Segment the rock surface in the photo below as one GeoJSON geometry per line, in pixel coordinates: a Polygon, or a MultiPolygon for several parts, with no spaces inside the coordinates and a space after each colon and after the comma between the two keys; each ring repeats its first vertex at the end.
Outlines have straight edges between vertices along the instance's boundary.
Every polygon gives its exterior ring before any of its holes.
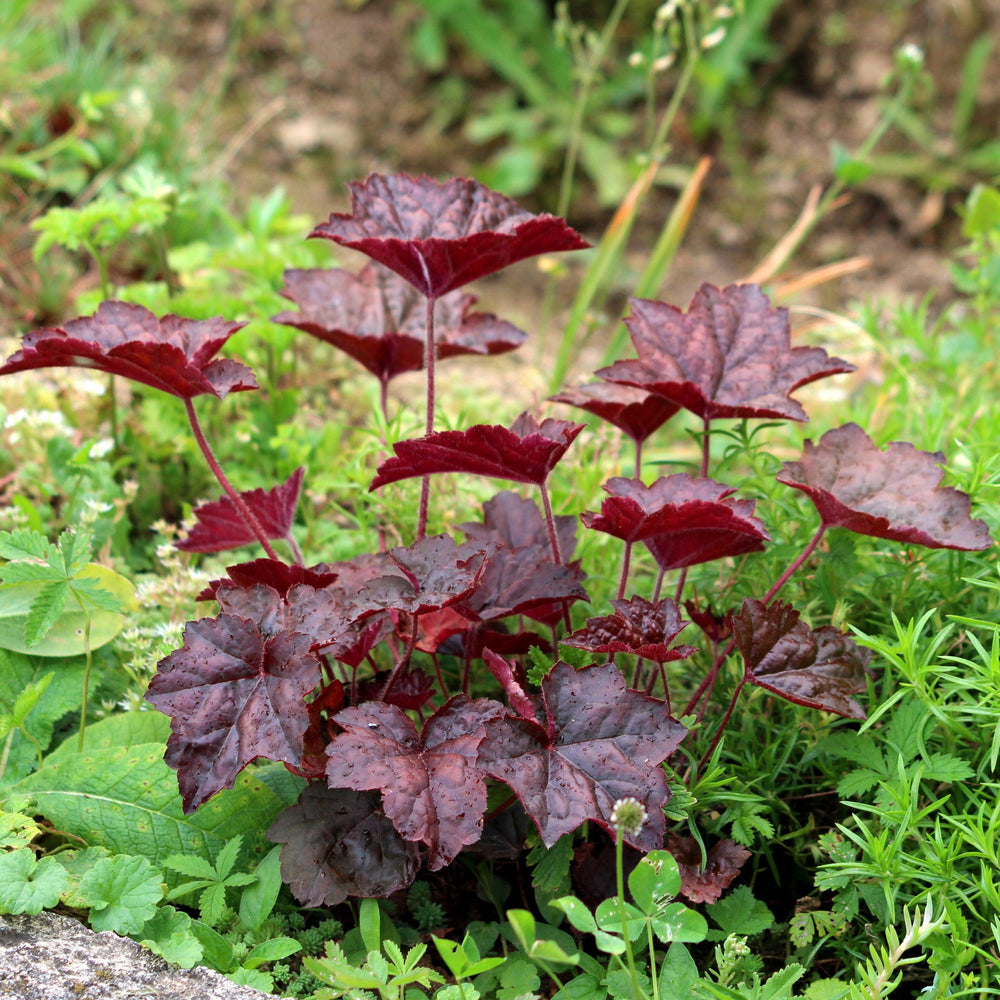
{"type": "Polygon", "coordinates": [[[202,968],[185,970],[169,964],[134,941],[109,932],[96,933],[73,919],[43,912],[37,916],[23,915],[0,916],[0,998],[22,1000],[260,1000],[268,995],[254,989],[237,985],[218,973],[202,968]]]}

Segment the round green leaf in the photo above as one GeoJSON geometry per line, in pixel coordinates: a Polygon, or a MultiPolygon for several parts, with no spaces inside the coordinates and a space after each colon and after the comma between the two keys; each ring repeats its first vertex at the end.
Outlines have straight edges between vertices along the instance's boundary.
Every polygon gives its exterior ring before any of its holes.
{"type": "MultiPolygon", "coordinates": [[[[113,639],[123,628],[126,615],[88,605],[86,614],[71,594],[62,611],[42,639],[29,647],[25,641],[24,630],[31,606],[47,585],[47,581],[33,580],[0,586],[0,648],[43,657],[72,657],[86,652],[85,632],[88,614],[90,619],[90,649],[95,650],[113,639]]],[[[89,581],[117,598],[123,609],[135,607],[135,588],[128,579],[106,567],[89,562],[73,579],[89,581]]]]}

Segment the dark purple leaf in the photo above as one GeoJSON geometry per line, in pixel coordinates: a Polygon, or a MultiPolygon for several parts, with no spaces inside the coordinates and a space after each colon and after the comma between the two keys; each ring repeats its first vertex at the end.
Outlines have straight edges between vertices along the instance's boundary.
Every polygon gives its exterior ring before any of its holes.
{"type": "MultiPolygon", "coordinates": [[[[484,517],[482,522],[467,522],[458,526],[468,537],[484,541],[500,541],[504,548],[514,551],[541,546],[550,546],[548,528],[543,514],[532,499],[522,497],[512,491],[502,491],[483,504],[484,517]]],[[[564,560],[571,560],[575,549],[577,520],[572,514],[555,517],[556,532],[561,554],[564,560]]]]}
{"type": "Polygon", "coordinates": [[[311,784],[301,793],[298,803],[282,812],[266,833],[271,841],[284,845],[281,852],[281,875],[300,904],[307,907],[334,906],[349,897],[384,898],[409,885],[419,869],[419,848],[399,836],[390,820],[383,816],[376,793],[327,788],[320,784],[311,784]]]}
{"type": "Polygon", "coordinates": [[[817,347],[791,347],[787,309],[775,309],[757,285],[731,285],[721,289],[706,283],[698,289],[686,314],[668,303],[630,298],[632,312],[625,320],[639,358],[621,361],[597,373],[601,378],[658,393],[705,419],[764,417],[807,420],[805,412],[790,392],[810,382],[834,374],[855,371],[855,367],[817,347]]]}
{"type": "Polygon", "coordinates": [[[690,623],[681,619],[678,607],[672,599],[666,598],[654,603],[637,596],[627,600],[611,600],[615,611],[613,615],[590,618],[584,628],[577,630],[561,640],[562,644],[584,649],[597,653],[629,653],[660,663],[686,658],[697,650],[691,645],[670,646],[674,639],[690,623]]]}
{"type": "Polygon", "coordinates": [[[490,649],[483,649],[484,661],[506,694],[511,708],[523,718],[536,722],[538,718],[535,704],[525,691],[526,680],[514,666],[490,649]]]}
{"type": "MultiPolygon", "coordinates": [[[[367,264],[357,275],[342,269],[286,270],[283,295],[299,305],[301,312],[282,312],[272,320],[306,331],[350,355],[385,384],[401,373],[422,370],[425,360],[426,300],[406,281],[380,265],[367,264]]],[[[493,355],[515,350],[527,336],[511,324],[489,314],[469,312],[477,298],[457,292],[440,297],[435,306],[435,335],[438,359],[470,354],[493,355]]]]}
{"type": "Polygon", "coordinates": [[[303,634],[283,631],[267,637],[254,622],[225,612],[217,618],[189,622],[184,633],[184,646],[160,661],[145,698],[172,719],[165,761],[176,770],[186,812],[190,812],[220,790],[231,786],[239,772],[258,756],[296,766],[302,763],[305,734],[309,721],[304,699],[321,681],[320,663],[310,651],[311,638],[303,634]]]}
{"type": "Polygon", "coordinates": [[[549,726],[545,727],[523,718],[509,718],[486,723],[487,737],[479,747],[480,768],[512,788],[539,829],[546,847],[590,819],[610,831],[612,810],[617,800],[632,796],[644,804],[650,818],[639,833],[628,840],[643,851],[662,846],[665,827],[663,808],[670,794],[661,763],[675,751],[687,733],[683,726],[669,716],[666,703],[627,688],[621,673],[612,665],[591,666],[578,671],[558,661],[541,685],[549,726]]]}
{"type": "Polygon", "coordinates": [[[548,418],[540,423],[523,413],[509,429],[496,425],[476,425],[464,431],[436,432],[421,438],[398,442],[393,445],[394,455],[380,466],[369,489],[374,490],[391,483],[410,478],[439,473],[468,473],[533,484],[541,485],[585,425],[548,418]]]}
{"type": "Polygon", "coordinates": [[[216,319],[196,320],[170,315],[159,318],[142,306],[118,301],[104,301],[93,316],[74,319],[61,328],[47,328],[24,335],[22,346],[0,369],[0,375],[37,368],[81,366],[121,376],[185,399],[209,393],[223,399],[229,392],[257,389],[256,379],[249,368],[236,361],[215,358],[216,353],[234,333],[247,324],[216,319]]]}
{"type": "Polygon", "coordinates": [[[337,580],[337,573],[332,571],[328,564],[319,564],[310,568],[265,558],[227,567],[228,579],[213,580],[195,599],[199,601],[215,600],[221,587],[249,588],[257,584],[265,584],[284,596],[296,584],[305,584],[322,589],[337,580]]]}
{"type": "Polygon", "coordinates": [[[851,423],[825,433],[816,446],[807,439],[801,461],[787,462],[777,480],[806,493],[816,506],[824,525],[842,527],[860,534],[929,547],[968,550],[986,549],[992,544],[987,525],[983,521],[970,519],[970,497],[955,489],[941,486],[943,454],[919,451],[910,443],[892,442],[883,453],[860,427],[851,423]]]}
{"type": "Polygon", "coordinates": [[[398,707],[377,701],[341,711],[334,721],[346,731],[328,745],[327,775],[331,787],[382,791],[384,812],[405,840],[423,842],[428,848],[428,867],[435,871],[450,862],[462,848],[480,840],[487,800],[485,776],[476,766],[477,749],[485,734],[484,724],[507,711],[498,703],[483,699],[474,702],[460,695],[452,699],[429,719],[418,736],[411,718],[398,707]]]}
{"type": "Polygon", "coordinates": [[[684,607],[692,622],[698,626],[709,640],[716,645],[729,639],[732,633],[732,615],[736,609],[724,614],[716,614],[710,605],[706,605],[703,609],[699,608],[696,601],[688,599],[684,603],[684,607]]]}
{"type": "Polygon", "coordinates": [[[384,575],[373,579],[362,587],[356,598],[357,608],[367,611],[391,610],[412,615],[421,615],[456,603],[473,593],[484,570],[489,551],[482,543],[471,541],[458,545],[450,536],[443,534],[418,540],[412,546],[395,548],[388,552],[393,564],[384,575]]]}
{"type": "Polygon", "coordinates": [[[643,541],[662,569],[669,570],[761,550],[770,537],[762,522],[754,515],[755,501],[732,499],[733,489],[710,479],[694,478],[684,473],[677,473],[657,480],[647,487],[640,479],[618,477],[610,479],[603,488],[611,495],[602,504],[601,513],[584,513],[581,518],[588,528],[605,532],[629,542],[643,541]]]}
{"type": "Polygon", "coordinates": [[[616,426],[637,443],[642,442],[675,415],[682,407],[661,396],[632,386],[608,382],[583,385],[565,390],[549,398],[553,401],[564,403],[579,407],[616,426]]]}
{"type": "Polygon", "coordinates": [[[867,665],[873,656],[871,651],[857,645],[853,639],[829,625],[812,630],[799,619],[799,612],[778,600],[767,607],[757,600],[745,599],[740,613],[733,618],[733,631],[736,644],[746,663],[747,680],[789,701],[856,719],[867,718],[863,708],[852,696],[867,689],[867,665]]]}
{"type": "Polygon", "coordinates": [[[669,835],[666,849],[675,857],[681,877],[680,893],[694,903],[715,903],[738,876],[743,865],[751,856],[750,851],[728,839],[719,840],[708,852],[705,865],[703,869],[701,847],[693,838],[669,835]]]}
{"type": "Polygon", "coordinates": [[[550,215],[532,215],[516,203],[470,179],[450,179],[442,184],[424,176],[372,174],[364,183],[351,183],[352,213],[335,213],[310,235],[324,237],[361,252],[396,272],[425,296],[435,299],[472,281],[502,269],[515,262],[541,254],[586,248],[590,245],[563,221],[550,215]]]}
{"type": "MultiPolygon", "coordinates": [[[[408,711],[416,711],[422,708],[432,697],[434,690],[432,681],[423,671],[416,669],[403,669],[396,675],[391,688],[381,701],[408,711]]],[[[351,698],[351,702],[358,703],[378,700],[392,673],[391,671],[380,671],[372,677],[358,683],[356,687],[357,695],[351,698]]]]}
{"type": "MultiPolygon", "coordinates": [[[[211,553],[235,548],[256,542],[258,538],[228,497],[224,496],[220,499],[195,508],[194,513],[197,523],[177,545],[178,550],[211,553]]],[[[240,496],[252,511],[269,539],[284,539],[290,533],[301,488],[305,468],[299,467],[286,482],[266,491],[260,488],[241,492],[240,496]]]]}

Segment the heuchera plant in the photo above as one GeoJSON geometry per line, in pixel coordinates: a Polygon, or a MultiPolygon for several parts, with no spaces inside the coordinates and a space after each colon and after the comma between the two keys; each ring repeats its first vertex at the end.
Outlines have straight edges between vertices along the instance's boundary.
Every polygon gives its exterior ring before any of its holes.
{"type": "Polygon", "coordinates": [[[380,381],[383,412],[390,380],[403,371],[426,371],[426,433],[398,443],[373,476],[372,491],[417,476],[424,485],[411,544],[307,567],[291,533],[304,470],[272,488],[235,492],[201,432],[192,399],[257,388],[248,368],[214,356],[240,324],[154,316],[139,306],[107,301],[94,316],[28,335],[0,372],[79,364],[129,378],[179,397],[225,496],[195,509],[196,525],[179,545],[190,552],[220,552],[258,541],[266,557],[232,566],[199,597],[217,602],[219,614],[188,623],[182,647],[163,659],[146,697],[172,720],[165,760],[176,769],[186,811],[198,808],[258,758],[279,762],[308,781],[299,801],[277,819],[268,835],[283,846],[282,873],[303,905],[332,905],[350,896],[384,896],[409,884],[423,865],[437,871],[462,853],[497,850],[491,827],[505,808],[529,819],[547,846],[589,821],[612,832],[614,804],[630,797],[641,803],[649,819],[626,837],[635,849],[671,848],[684,866],[688,897],[714,900],[749,854],[725,841],[715,877],[701,870],[684,838],[668,837],[663,810],[671,793],[664,766],[688,735],[671,708],[667,663],[691,657],[703,680],[677,716],[704,716],[723,662],[738,651],[744,668],[706,755],[714,748],[746,683],[804,706],[861,719],[869,652],[833,627],[811,628],[776,595],[833,526],[908,544],[972,550],[991,544],[985,525],[971,519],[969,498],[941,484],[940,457],[897,442],[882,451],[854,424],[828,432],[777,477],[814,501],[820,522],[807,547],[761,597],[721,617],[703,600],[682,602],[688,567],[762,550],[771,538],[752,501],[709,475],[712,422],[734,418],[807,419],[793,392],[808,382],[854,369],[821,349],[791,346],[787,310],[774,308],[756,285],[702,286],[686,312],[666,303],[633,299],[627,323],[637,355],[597,372],[601,380],[554,396],[616,425],[636,444],[634,476],[608,478],[601,510],[555,516],[546,484],[585,425],[523,413],[511,426],[478,425],[462,430],[435,430],[435,364],[448,356],[512,351],[525,335],[495,316],[472,313],[463,285],[533,255],[584,248],[587,243],[561,219],[533,214],[473,181],[375,175],[352,187],[352,213],[333,216],[313,232],[372,258],[360,271],[288,271],[285,295],[300,308],[275,317],[348,353],[380,381]],[[461,537],[426,536],[431,479],[455,472],[536,486],[540,503],[505,490],[483,505],[482,519],[460,525],[461,537]],[[624,542],[614,610],[571,629],[570,605],[587,598],[583,566],[573,558],[579,526],[624,542]],[[699,416],[705,431],[700,472],[642,480],[642,444],[683,408],[699,416]],[[525,655],[535,646],[550,654],[561,644],[589,651],[594,661],[578,670],[558,659],[535,690],[528,680],[525,655]],[[630,594],[630,556],[637,542],[648,548],[660,571],[651,594],[630,594]],[[711,657],[676,639],[693,620],[706,635],[711,657]],[[448,684],[441,666],[443,656],[459,658],[461,681],[448,684]],[[623,652],[636,659],[629,679],[614,662],[623,652]],[[659,593],[670,572],[676,572],[672,597],[659,593]],[[493,682],[497,698],[470,696],[493,682]],[[287,543],[290,560],[280,558],[271,542],[287,543]]]}

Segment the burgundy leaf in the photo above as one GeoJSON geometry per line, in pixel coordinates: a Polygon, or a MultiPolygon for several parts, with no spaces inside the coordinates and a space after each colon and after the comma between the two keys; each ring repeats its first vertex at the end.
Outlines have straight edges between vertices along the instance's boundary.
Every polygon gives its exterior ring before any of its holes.
{"type": "Polygon", "coordinates": [[[197,595],[196,600],[201,601],[216,600],[221,587],[249,588],[257,584],[265,584],[284,596],[294,585],[302,583],[318,588],[325,587],[337,579],[337,574],[325,563],[309,568],[266,558],[261,558],[227,567],[228,579],[212,580],[207,587],[197,595]]]}
{"type": "Polygon", "coordinates": [[[544,844],[551,847],[558,838],[591,819],[611,831],[611,812],[617,800],[632,796],[644,803],[650,818],[639,833],[628,840],[643,851],[662,846],[665,827],[663,808],[670,793],[660,764],[676,750],[686,734],[684,727],[670,716],[663,702],[628,688],[623,677],[613,665],[592,666],[577,671],[560,660],[541,684],[548,721],[548,728],[523,718],[508,718],[486,723],[487,737],[479,748],[480,768],[512,788],[539,829],[544,844]]]}
{"type": "Polygon", "coordinates": [[[510,706],[523,718],[536,722],[538,718],[535,705],[524,689],[525,678],[515,675],[519,673],[514,666],[490,649],[483,649],[483,658],[489,669],[506,693],[510,706]]]}
{"type": "Polygon", "coordinates": [[[349,897],[384,898],[409,885],[419,869],[419,848],[399,836],[390,820],[381,813],[377,794],[327,788],[320,784],[312,784],[303,790],[297,803],[280,814],[266,834],[271,841],[284,845],[281,852],[281,875],[298,901],[305,907],[334,906],[349,897]]]}
{"type": "Polygon", "coordinates": [[[602,504],[601,513],[584,513],[581,518],[588,528],[603,531],[628,542],[643,541],[662,569],[668,570],[761,550],[770,537],[762,522],[754,515],[755,501],[732,499],[733,489],[708,478],[693,478],[684,472],[657,479],[649,487],[636,478],[614,477],[603,486],[610,495],[602,504]]]}
{"type": "Polygon", "coordinates": [[[503,706],[487,699],[472,701],[460,695],[450,700],[426,722],[419,737],[411,718],[398,707],[377,701],[339,712],[334,721],[346,731],[328,745],[327,775],[331,787],[382,791],[384,812],[405,840],[423,842],[429,848],[428,867],[436,871],[451,861],[462,848],[480,840],[487,801],[485,776],[476,766],[477,749],[485,734],[484,723],[505,713],[503,706]]]}
{"type": "MultiPolygon", "coordinates": [[[[542,546],[550,546],[548,529],[544,516],[535,502],[512,491],[502,491],[483,504],[484,517],[482,522],[466,522],[459,526],[468,537],[485,541],[500,541],[504,548],[515,551],[542,546]]],[[[561,554],[564,560],[571,560],[575,549],[577,520],[573,515],[561,515],[555,517],[557,536],[561,554]]]]}
{"type": "Polygon", "coordinates": [[[786,462],[778,481],[805,492],[815,504],[824,525],[842,527],[861,534],[933,548],[976,550],[988,548],[992,543],[986,523],[970,518],[970,497],[955,489],[941,486],[943,454],[919,451],[910,443],[892,442],[883,453],[858,425],[851,423],[823,434],[817,446],[807,439],[800,462],[786,462]]]}
{"type": "Polygon", "coordinates": [[[568,389],[548,398],[552,401],[566,403],[583,409],[616,426],[637,443],[642,442],[675,415],[682,407],[663,396],[627,385],[608,382],[583,385],[568,389]]]}
{"type": "Polygon", "coordinates": [[[464,431],[434,432],[421,438],[398,442],[393,445],[394,455],[380,466],[369,489],[374,490],[391,483],[410,478],[439,473],[470,473],[537,485],[541,485],[585,425],[548,418],[540,423],[523,413],[509,429],[496,425],[476,425],[464,431]]]}
{"type": "Polygon", "coordinates": [[[104,301],[93,316],[74,319],[61,328],[48,328],[26,334],[21,348],[0,367],[0,375],[37,368],[81,366],[128,378],[184,399],[209,393],[223,399],[230,391],[257,389],[257,383],[251,370],[239,362],[214,358],[217,352],[234,333],[247,324],[216,319],[196,320],[170,315],[160,318],[140,305],[117,301],[104,301]]]}
{"type": "Polygon", "coordinates": [[[721,289],[706,283],[697,290],[687,313],[665,303],[631,297],[631,313],[625,320],[639,358],[621,361],[596,373],[602,378],[657,393],[705,419],[762,417],[807,420],[804,409],[789,394],[803,385],[833,374],[855,371],[855,367],[817,347],[791,347],[787,309],[775,309],[757,285],[731,285],[721,289]]]}
{"type": "MultiPolygon", "coordinates": [[[[218,500],[201,505],[193,510],[197,523],[175,547],[183,551],[214,553],[253,543],[259,539],[249,527],[229,497],[225,496],[218,500]]],[[[266,491],[260,488],[241,492],[240,496],[252,511],[269,540],[286,538],[290,532],[301,489],[304,467],[299,467],[286,482],[266,491]]]]}
{"type": "Polygon", "coordinates": [[[421,615],[456,603],[473,593],[484,570],[489,549],[479,542],[466,542],[459,545],[446,534],[419,539],[412,546],[394,548],[388,553],[394,565],[384,574],[363,586],[357,596],[357,607],[366,611],[386,609],[413,615],[421,615]]]}
{"type": "MultiPolygon", "coordinates": [[[[422,370],[425,360],[426,301],[411,285],[381,265],[367,264],[357,275],[342,269],[286,270],[283,295],[299,305],[301,312],[282,312],[272,320],[303,330],[347,353],[385,384],[401,373],[422,370]]],[[[440,297],[435,306],[435,335],[438,359],[470,354],[493,355],[515,350],[527,336],[511,324],[489,314],[469,312],[477,298],[457,292],[440,297]]]]}
{"type": "Polygon", "coordinates": [[[715,903],[740,873],[742,866],[751,856],[750,851],[728,839],[719,840],[708,852],[705,865],[702,869],[702,857],[700,845],[692,838],[669,835],[666,849],[675,857],[681,877],[680,893],[694,903],[715,903]]]}
{"type": "Polygon", "coordinates": [[[735,609],[723,614],[716,614],[710,605],[706,605],[704,609],[699,608],[696,601],[688,599],[684,603],[685,609],[692,622],[698,626],[713,645],[717,645],[729,639],[732,633],[732,623],[731,619],[735,609]]]}
{"type": "Polygon", "coordinates": [[[437,298],[472,281],[502,269],[515,262],[541,254],[586,248],[590,245],[563,221],[550,215],[532,215],[516,203],[473,180],[456,178],[440,183],[424,176],[371,174],[364,183],[350,183],[352,206],[351,214],[336,213],[311,233],[357,250],[393,270],[428,298],[437,298]]]}
{"type": "MultiPolygon", "coordinates": [[[[432,697],[434,690],[432,680],[420,669],[403,669],[397,674],[389,691],[381,700],[385,703],[410,711],[416,711],[422,708],[432,697]]],[[[392,672],[387,670],[379,672],[372,677],[358,683],[356,688],[358,694],[350,700],[356,703],[378,700],[392,672]]]]}
{"type": "Polygon", "coordinates": [[[165,761],[177,771],[185,812],[190,812],[220,790],[231,786],[239,772],[258,756],[296,766],[302,759],[305,732],[309,721],[304,698],[321,682],[320,662],[310,653],[311,639],[306,635],[284,631],[266,637],[254,622],[225,612],[217,618],[189,622],[184,633],[184,646],[160,661],[145,698],[172,719],[165,761]]]}
{"type": "Polygon", "coordinates": [[[584,649],[597,653],[629,653],[660,663],[686,658],[697,650],[691,645],[670,646],[674,639],[690,623],[681,619],[678,607],[672,599],[666,598],[654,603],[637,596],[627,600],[611,600],[615,611],[613,615],[590,618],[584,628],[575,631],[561,640],[562,644],[584,649]]]}
{"type": "Polygon", "coordinates": [[[829,625],[812,630],[799,619],[799,612],[778,600],[767,607],[757,600],[745,599],[740,613],[733,618],[733,631],[736,644],[745,660],[747,680],[789,701],[856,719],[866,719],[865,711],[851,695],[867,689],[867,665],[872,657],[872,651],[857,645],[853,639],[829,625]]]}

